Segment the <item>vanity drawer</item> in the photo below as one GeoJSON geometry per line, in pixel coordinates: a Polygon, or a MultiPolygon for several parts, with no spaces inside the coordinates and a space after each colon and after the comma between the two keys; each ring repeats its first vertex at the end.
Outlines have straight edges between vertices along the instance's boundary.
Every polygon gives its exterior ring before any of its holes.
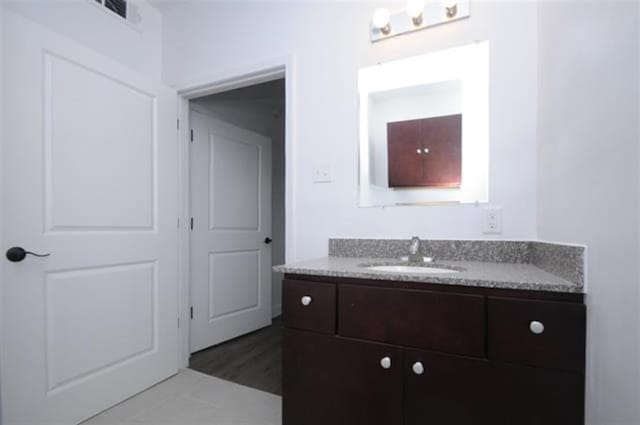
{"type": "Polygon", "coordinates": [[[336,328],[336,285],[329,283],[322,283],[306,281],[288,280],[284,280],[283,289],[283,322],[285,327],[314,331],[329,334],[335,334],[336,328]]]}
{"type": "Polygon", "coordinates": [[[582,304],[511,299],[490,297],[488,303],[488,332],[489,358],[493,360],[572,371],[583,371],[585,366],[586,307],[582,304]]]}
{"type": "Polygon", "coordinates": [[[485,297],[478,295],[454,294],[415,290],[376,288],[341,284],[338,289],[339,309],[338,319],[339,335],[420,348],[429,350],[485,357],[485,328],[486,306],[485,297]]]}

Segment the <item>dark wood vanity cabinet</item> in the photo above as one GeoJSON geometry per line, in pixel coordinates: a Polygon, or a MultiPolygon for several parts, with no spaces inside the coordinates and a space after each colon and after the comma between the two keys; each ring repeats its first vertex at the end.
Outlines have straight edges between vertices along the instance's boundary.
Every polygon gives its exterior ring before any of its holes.
{"type": "Polygon", "coordinates": [[[285,327],[283,354],[283,425],[384,425],[394,424],[415,425],[433,424],[442,425],[584,425],[584,362],[586,313],[581,295],[454,287],[400,282],[364,281],[288,276],[283,287],[283,311],[285,327]]]}
{"type": "Polygon", "coordinates": [[[461,183],[462,155],[462,114],[387,123],[388,187],[431,187],[452,188],[459,187],[461,183]]]}

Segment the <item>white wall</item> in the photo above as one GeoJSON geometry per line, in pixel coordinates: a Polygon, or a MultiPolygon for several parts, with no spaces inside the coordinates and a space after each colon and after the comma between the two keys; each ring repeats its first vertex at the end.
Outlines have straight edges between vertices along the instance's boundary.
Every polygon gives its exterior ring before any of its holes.
{"type": "MultiPolygon", "coordinates": [[[[219,119],[248,130],[270,137],[273,130],[273,126],[274,118],[272,114],[272,108],[276,105],[276,100],[264,99],[247,99],[235,100],[226,98],[220,99],[213,95],[208,97],[194,99],[191,102],[205,108],[219,119]]],[[[278,103],[278,108],[283,108],[282,99],[278,103]]]]}
{"type": "MultiPolygon", "coordinates": [[[[193,100],[192,102],[205,108],[221,120],[266,136],[271,138],[272,142],[272,231],[271,236],[273,240],[271,247],[273,265],[283,264],[285,260],[285,181],[284,176],[285,162],[284,90],[278,97],[262,99],[247,99],[250,88],[243,90],[245,98],[236,100],[230,94],[221,100],[215,95],[193,100]]],[[[281,314],[282,286],[283,275],[272,271],[272,313],[274,317],[281,314]]]]}
{"type": "MultiPolygon", "coordinates": [[[[481,210],[473,205],[460,206],[377,208],[358,209],[358,120],[357,69],[377,63],[465,44],[477,40],[490,40],[491,133],[491,202],[504,207],[503,238],[533,238],[536,230],[536,195],[535,162],[536,153],[537,5],[530,2],[474,2],[471,19],[374,44],[369,43],[369,21],[376,4],[359,2],[335,3],[256,2],[250,5],[230,2],[216,3],[194,2],[175,8],[164,16],[164,79],[170,84],[183,87],[212,76],[260,63],[284,55],[295,54],[294,76],[296,119],[295,123],[296,234],[294,258],[301,259],[326,255],[327,239],[332,236],[389,237],[408,237],[415,234],[425,237],[460,238],[481,238],[481,210]],[[315,185],[311,180],[313,163],[333,164],[333,183],[315,185]]],[[[402,8],[401,2],[391,7],[402,8]]]]}
{"type": "MultiPolygon", "coordinates": [[[[273,120],[270,135],[273,144],[272,159],[272,232],[273,236],[272,251],[272,261],[273,265],[283,264],[285,261],[285,244],[286,240],[285,223],[285,130],[284,103],[284,97],[280,116],[273,120]]],[[[284,276],[280,273],[272,272],[272,304],[273,306],[272,315],[275,316],[282,314],[282,282],[284,276]]]]}
{"type": "Polygon", "coordinates": [[[639,218],[639,137],[638,124],[640,116],[639,2],[579,2],[544,2],[539,8],[539,66],[538,235],[540,239],[582,243],[588,246],[588,310],[587,423],[591,425],[634,425],[640,423],[640,371],[638,298],[639,218]]]}
{"type": "Polygon", "coordinates": [[[157,79],[161,78],[162,50],[161,36],[162,32],[162,16],[158,11],[141,0],[134,0],[140,11],[142,18],[140,28],[134,29],[121,18],[116,15],[106,12],[87,0],[5,0],[6,8],[76,41],[141,73],[157,79]]]}

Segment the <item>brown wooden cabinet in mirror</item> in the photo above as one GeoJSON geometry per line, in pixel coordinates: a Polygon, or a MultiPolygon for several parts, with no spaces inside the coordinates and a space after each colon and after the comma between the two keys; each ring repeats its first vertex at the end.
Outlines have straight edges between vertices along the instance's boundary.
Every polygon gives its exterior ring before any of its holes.
{"type": "Polygon", "coordinates": [[[460,187],[461,182],[462,114],[387,123],[388,175],[388,181],[389,187],[428,187],[451,188],[460,187]]]}

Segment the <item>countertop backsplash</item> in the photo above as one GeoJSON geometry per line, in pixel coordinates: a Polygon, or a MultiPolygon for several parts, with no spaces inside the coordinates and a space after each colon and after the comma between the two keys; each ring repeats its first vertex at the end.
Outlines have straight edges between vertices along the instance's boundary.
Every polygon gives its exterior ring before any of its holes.
{"type": "MultiPolygon", "coordinates": [[[[584,271],[586,247],[580,245],[555,243],[535,241],[491,240],[420,240],[420,252],[425,256],[432,257],[437,261],[470,261],[517,264],[530,264],[582,287],[585,282],[584,271]]],[[[329,257],[379,258],[397,258],[408,255],[410,239],[369,239],[331,238],[329,242],[329,257]]]]}

